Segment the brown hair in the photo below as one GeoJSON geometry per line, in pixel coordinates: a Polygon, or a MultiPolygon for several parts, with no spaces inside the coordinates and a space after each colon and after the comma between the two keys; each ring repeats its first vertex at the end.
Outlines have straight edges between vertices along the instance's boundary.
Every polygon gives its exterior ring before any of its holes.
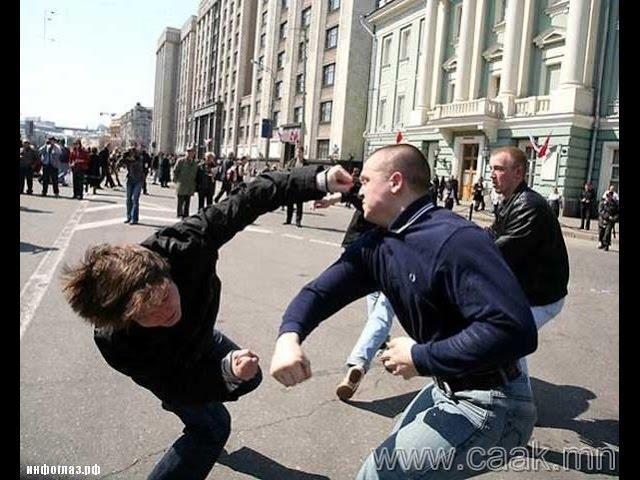
{"type": "Polygon", "coordinates": [[[429,189],[431,178],[429,165],[425,157],[421,151],[413,145],[407,144],[392,144],[377,149],[374,154],[382,151],[387,153],[387,157],[390,161],[388,165],[389,172],[398,171],[403,174],[404,179],[412,190],[418,193],[427,193],[429,189]]]}
{"type": "Polygon", "coordinates": [[[521,166],[526,173],[528,163],[526,155],[524,151],[514,146],[504,146],[506,147],[501,147],[492,151],[490,156],[495,156],[501,154],[506,154],[512,159],[514,168],[521,166]]]}
{"type": "Polygon", "coordinates": [[[138,245],[115,246],[104,244],[89,248],[86,252],[83,260],[73,267],[64,266],[62,276],[64,294],[72,309],[88,322],[98,328],[110,328],[116,330],[126,327],[144,309],[159,305],[164,298],[165,289],[161,288],[170,278],[170,267],[166,260],[157,253],[138,245]]]}

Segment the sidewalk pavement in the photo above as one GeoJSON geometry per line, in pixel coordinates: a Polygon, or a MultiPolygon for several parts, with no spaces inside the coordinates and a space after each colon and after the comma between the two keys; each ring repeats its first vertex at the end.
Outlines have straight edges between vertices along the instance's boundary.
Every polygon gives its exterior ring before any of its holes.
{"type": "MultiPolygon", "coordinates": [[[[598,222],[597,218],[591,220],[590,230],[583,230],[579,229],[581,221],[580,218],[568,217],[561,216],[558,218],[564,237],[575,238],[592,241],[596,244],[598,243],[598,222]]],[[[473,211],[472,221],[483,227],[490,225],[493,221],[494,217],[489,203],[484,211],[473,211]]],[[[471,201],[461,201],[459,205],[454,205],[453,211],[468,219],[471,201]]],[[[612,238],[612,244],[617,244],[619,240],[619,233],[618,229],[619,225],[616,225],[615,232],[615,237],[612,238]]],[[[439,202],[439,206],[442,206],[442,202],[439,202]]]]}

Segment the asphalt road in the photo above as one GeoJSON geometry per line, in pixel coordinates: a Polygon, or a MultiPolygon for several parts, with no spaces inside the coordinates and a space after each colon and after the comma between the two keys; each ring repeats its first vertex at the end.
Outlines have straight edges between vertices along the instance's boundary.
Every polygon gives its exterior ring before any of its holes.
{"type": "MultiPolygon", "coordinates": [[[[93,343],[91,328],[72,313],[62,297],[59,281],[60,267],[81,257],[86,247],[99,242],[120,243],[141,241],[159,227],[175,222],[175,191],[150,185],[150,196],[141,196],[141,225],[124,226],[124,192],[103,190],[83,201],[71,200],[69,188],[61,188],[63,198],[21,196],[20,273],[21,299],[20,380],[20,456],[23,472],[27,465],[100,465],[100,479],[144,479],[164,451],[179,435],[182,427],[177,417],[163,411],[155,397],[106,365],[93,343]]],[[[343,363],[365,320],[365,301],[360,299],[324,323],[304,344],[315,376],[298,387],[287,389],[267,376],[259,389],[238,402],[227,404],[233,419],[232,433],[223,456],[209,478],[236,479],[353,479],[364,457],[389,433],[396,417],[428,379],[417,378],[407,381],[390,376],[377,364],[366,377],[353,402],[340,402],[333,393],[343,374],[343,363]]],[[[543,461],[534,462],[524,471],[489,472],[475,478],[556,479],[618,477],[619,411],[619,257],[617,251],[602,252],[592,242],[571,238],[567,240],[571,266],[570,290],[563,312],[540,332],[539,349],[528,360],[540,418],[531,441],[544,451],[543,461]],[[563,450],[572,447],[586,449],[563,463],[563,450]]],[[[343,233],[353,211],[341,206],[313,212],[307,203],[302,228],[282,225],[285,211],[278,210],[264,216],[222,248],[218,270],[224,286],[217,327],[241,345],[249,346],[259,353],[263,369],[267,371],[282,312],[299,289],[338,257],[343,233]]],[[[405,334],[395,323],[392,335],[405,334]]],[[[191,207],[193,213],[197,200],[194,195],[191,207]]]]}

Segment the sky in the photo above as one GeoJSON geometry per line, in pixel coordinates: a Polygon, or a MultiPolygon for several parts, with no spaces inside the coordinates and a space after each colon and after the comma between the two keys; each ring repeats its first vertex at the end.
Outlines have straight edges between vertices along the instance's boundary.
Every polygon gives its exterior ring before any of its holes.
{"type": "Polygon", "coordinates": [[[146,107],[153,107],[156,53],[157,43],[164,29],[168,26],[180,29],[191,15],[197,15],[199,0],[20,0],[20,118],[37,116],[61,126],[94,128],[100,124],[108,125],[110,116],[100,116],[100,112],[123,114],[139,102],[146,107]]]}

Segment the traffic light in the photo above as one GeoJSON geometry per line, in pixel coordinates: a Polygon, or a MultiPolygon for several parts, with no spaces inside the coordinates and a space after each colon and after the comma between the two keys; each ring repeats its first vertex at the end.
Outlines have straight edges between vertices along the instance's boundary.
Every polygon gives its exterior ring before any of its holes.
{"type": "Polygon", "coordinates": [[[261,132],[261,138],[271,138],[272,136],[272,123],[271,119],[262,119],[261,132]]]}

